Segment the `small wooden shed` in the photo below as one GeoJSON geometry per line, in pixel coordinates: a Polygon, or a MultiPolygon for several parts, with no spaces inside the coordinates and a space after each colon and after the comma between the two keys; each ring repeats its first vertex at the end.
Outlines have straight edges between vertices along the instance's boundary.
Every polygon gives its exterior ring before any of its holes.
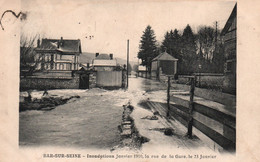
{"type": "Polygon", "coordinates": [[[177,73],[177,63],[178,59],[175,58],[166,52],[164,52],[160,54],[152,60],[151,75],[151,77],[157,77],[155,78],[159,79],[163,76],[168,75],[173,75],[177,73]]]}

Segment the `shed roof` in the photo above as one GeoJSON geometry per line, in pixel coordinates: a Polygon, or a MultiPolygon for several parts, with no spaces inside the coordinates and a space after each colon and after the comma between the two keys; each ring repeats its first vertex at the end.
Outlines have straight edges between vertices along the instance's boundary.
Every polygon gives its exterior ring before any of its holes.
{"type": "Polygon", "coordinates": [[[166,52],[164,52],[160,54],[151,61],[164,60],[176,61],[179,60],[175,58],[166,52]]]}

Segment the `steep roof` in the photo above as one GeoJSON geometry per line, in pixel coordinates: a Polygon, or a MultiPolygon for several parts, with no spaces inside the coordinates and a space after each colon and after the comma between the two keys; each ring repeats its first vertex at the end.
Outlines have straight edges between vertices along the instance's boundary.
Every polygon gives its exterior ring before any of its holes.
{"type": "Polygon", "coordinates": [[[81,48],[81,41],[79,39],[77,40],[57,39],[42,39],[42,42],[40,48],[37,49],[40,50],[55,50],[59,51],[63,53],[82,53],[81,48]]]}
{"type": "Polygon", "coordinates": [[[166,52],[164,52],[160,54],[151,61],[164,60],[176,61],[179,60],[175,58],[166,52]]]}
{"type": "Polygon", "coordinates": [[[94,59],[101,60],[110,60],[110,56],[107,54],[100,54],[94,59]]]}
{"type": "Polygon", "coordinates": [[[232,11],[230,16],[227,21],[221,33],[221,35],[224,35],[228,30],[232,24],[232,23],[234,19],[237,15],[237,5],[236,3],[232,11]]]}
{"type": "Polygon", "coordinates": [[[92,61],[95,57],[95,53],[82,52],[82,53],[79,57],[79,63],[84,63],[82,64],[87,63],[92,63],[92,61]]]}

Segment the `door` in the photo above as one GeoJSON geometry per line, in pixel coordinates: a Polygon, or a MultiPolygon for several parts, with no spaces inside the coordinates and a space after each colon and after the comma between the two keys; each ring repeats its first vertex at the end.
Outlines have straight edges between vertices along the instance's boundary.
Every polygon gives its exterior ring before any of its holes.
{"type": "Polygon", "coordinates": [[[89,89],[89,74],[80,74],[79,89],[89,89]]]}

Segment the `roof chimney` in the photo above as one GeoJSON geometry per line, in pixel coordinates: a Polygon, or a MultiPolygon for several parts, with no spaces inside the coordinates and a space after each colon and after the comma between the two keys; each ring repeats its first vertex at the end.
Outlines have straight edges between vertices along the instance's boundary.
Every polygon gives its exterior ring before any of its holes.
{"type": "Polygon", "coordinates": [[[112,53],[109,55],[111,60],[113,60],[113,54],[112,53]]]}
{"type": "Polygon", "coordinates": [[[40,39],[38,39],[37,42],[37,48],[40,48],[40,39]]]}
{"type": "Polygon", "coordinates": [[[96,57],[100,56],[99,55],[99,53],[96,53],[96,57]]]}
{"type": "Polygon", "coordinates": [[[63,37],[61,37],[60,44],[60,46],[63,46],[63,37]]]}

